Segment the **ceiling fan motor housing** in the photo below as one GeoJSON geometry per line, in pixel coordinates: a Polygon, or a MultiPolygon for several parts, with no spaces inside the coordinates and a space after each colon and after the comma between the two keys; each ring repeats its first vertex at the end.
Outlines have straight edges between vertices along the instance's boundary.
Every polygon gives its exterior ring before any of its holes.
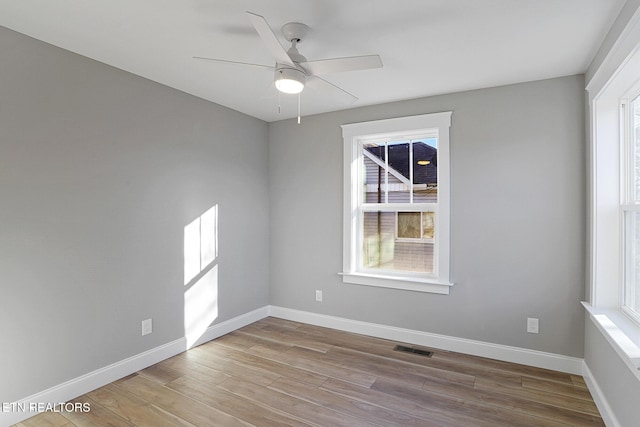
{"type": "Polygon", "coordinates": [[[304,88],[306,80],[305,74],[300,70],[279,64],[275,72],[275,84],[277,89],[282,92],[290,94],[296,94],[301,92],[304,88]]]}

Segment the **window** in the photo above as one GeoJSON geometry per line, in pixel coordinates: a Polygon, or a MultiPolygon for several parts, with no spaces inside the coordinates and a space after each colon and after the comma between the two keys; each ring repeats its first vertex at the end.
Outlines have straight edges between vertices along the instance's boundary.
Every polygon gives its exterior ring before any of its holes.
{"type": "Polygon", "coordinates": [[[621,205],[623,217],[623,241],[624,253],[623,260],[624,268],[623,277],[622,308],[624,312],[640,324],[640,95],[636,95],[629,101],[623,100],[621,104],[622,117],[624,125],[622,135],[622,162],[623,167],[622,182],[622,201],[621,205]]]}
{"type": "Polygon", "coordinates": [[[346,125],[343,126],[345,173],[344,251],[343,282],[447,294],[451,285],[449,281],[449,132],[451,112],[446,112],[346,125]]]}
{"type": "Polygon", "coordinates": [[[640,325],[638,318],[639,251],[640,199],[638,180],[640,176],[638,156],[640,150],[637,136],[640,84],[637,71],[640,66],[640,31],[633,30],[634,37],[627,37],[612,55],[606,59],[587,85],[589,97],[590,150],[589,161],[590,176],[589,253],[589,301],[582,303],[590,315],[590,319],[625,363],[636,378],[640,381],[640,325]]]}

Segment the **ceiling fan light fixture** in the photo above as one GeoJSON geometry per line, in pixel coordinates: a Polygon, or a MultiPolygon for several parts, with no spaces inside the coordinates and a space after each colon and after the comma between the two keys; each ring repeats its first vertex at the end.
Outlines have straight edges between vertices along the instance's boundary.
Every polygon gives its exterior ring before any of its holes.
{"type": "Polygon", "coordinates": [[[299,94],[304,88],[306,79],[304,73],[299,70],[292,68],[281,68],[276,70],[275,83],[276,88],[281,92],[288,94],[299,94]]]}

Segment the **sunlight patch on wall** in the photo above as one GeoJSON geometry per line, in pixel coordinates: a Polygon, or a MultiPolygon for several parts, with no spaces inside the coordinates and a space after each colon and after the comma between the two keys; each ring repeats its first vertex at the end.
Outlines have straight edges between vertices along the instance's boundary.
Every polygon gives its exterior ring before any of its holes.
{"type": "Polygon", "coordinates": [[[184,317],[185,335],[187,339],[187,348],[193,346],[211,324],[218,317],[218,264],[216,263],[218,255],[218,205],[215,205],[184,228],[184,284],[186,288],[184,299],[184,317]]]}
{"type": "Polygon", "coordinates": [[[202,215],[193,221],[184,228],[184,284],[186,285],[200,273],[216,259],[218,254],[217,224],[218,216],[218,205],[215,205],[202,215]]]}
{"type": "Polygon", "coordinates": [[[185,334],[187,341],[187,348],[191,348],[204,333],[209,326],[218,316],[218,265],[215,265],[185,292],[185,334]]]}

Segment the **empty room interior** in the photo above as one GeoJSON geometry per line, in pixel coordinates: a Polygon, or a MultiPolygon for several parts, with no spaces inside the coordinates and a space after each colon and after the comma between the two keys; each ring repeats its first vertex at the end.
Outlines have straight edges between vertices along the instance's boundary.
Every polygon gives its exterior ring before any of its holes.
{"type": "Polygon", "coordinates": [[[0,426],[59,425],[426,425],[598,425],[631,427],[640,423],[640,0],[495,0],[320,1],[142,0],[88,1],[0,0],[0,426]]]}

